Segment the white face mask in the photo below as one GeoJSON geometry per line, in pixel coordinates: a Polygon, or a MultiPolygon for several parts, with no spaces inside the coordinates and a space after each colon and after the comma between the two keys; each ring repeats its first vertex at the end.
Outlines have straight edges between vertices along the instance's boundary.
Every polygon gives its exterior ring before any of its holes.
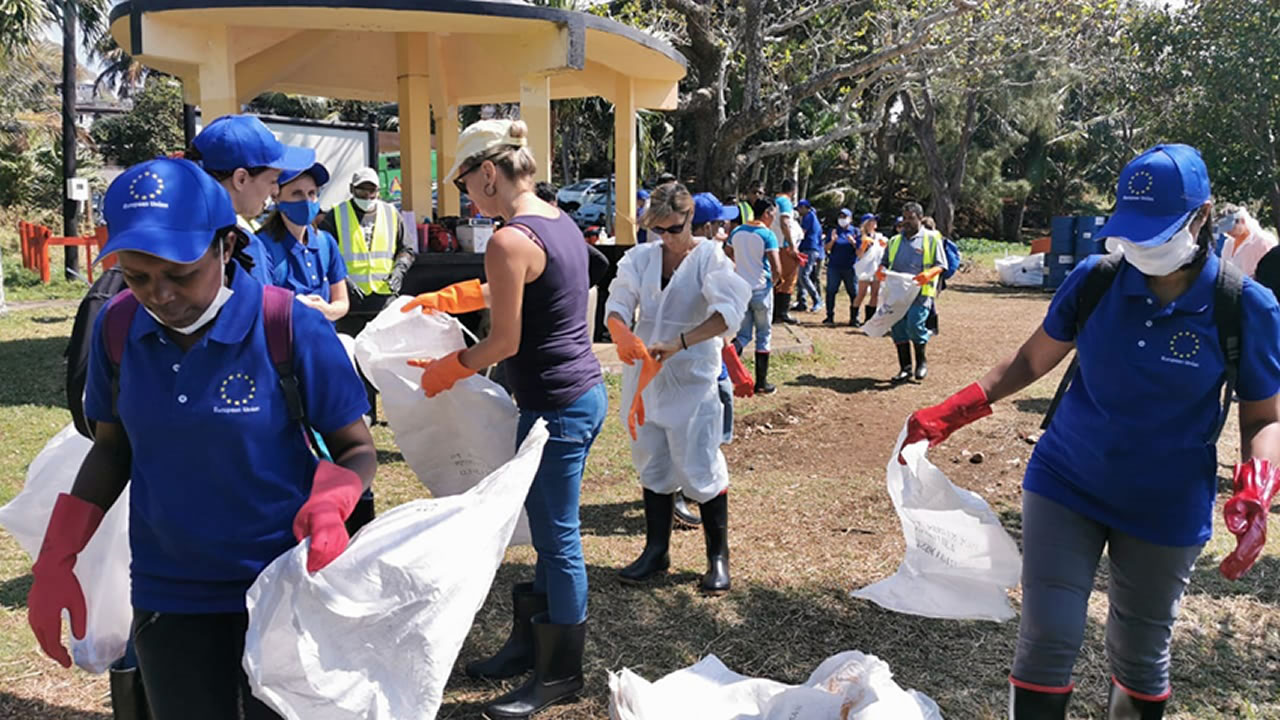
{"type": "Polygon", "coordinates": [[[354,205],[363,212],[367,212],[374,207],[376,199],[370,198],[369,199],[353,197],[352,200],[354,205]]]}
{"type": "MultiPolygon", "coordinates": [[[[183,327],[175,327],[168,325],[158,316],[144,305],[144,310],[160,325],[183,335],[189,335],[201,329],[214,319],[219,311],[233,295],[233,291],[224,284],[220,286],[213,300],[195,322],[183,327]]],[[[224,256],[224,249],[220,247],[219,254],[220,259],[224,256]]]]}
{"type": "Polygon", "coordinates": [[[727,231],[724,226],[719,226],[714,235],[714,239],[721,242],[727,240],[728,236],[727,231]]]}
{"type": "Polygon", "coordinates": [[[838,225],[842,228],[846,228],[850,226],[851,220],[847,218],[840,218],[838,221],[838,225]]]}
{"type": "Polygon", "coordinates": [[[1145,275],[1152,277],[1159,277],[1171,274],[1191,261],[1198,251],[1198,244],[1188,227],[1183,227],[1166,242],[1154,247],[1141,247],[1123,238],[1109,237],[1106,241],[1106,249],[1110,252],[1122,251],[1126,261],[1145,275]]]}

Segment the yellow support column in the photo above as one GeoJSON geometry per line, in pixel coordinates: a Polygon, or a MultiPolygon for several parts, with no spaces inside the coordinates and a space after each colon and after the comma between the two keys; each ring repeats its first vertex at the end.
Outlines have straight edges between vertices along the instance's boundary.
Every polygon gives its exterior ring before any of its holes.
{"type": "Polygon", "coordinates": [[[206,38],[206,50],[203,61],[198,65],[198,80],[200,91],[200,104],[202,124],[207,126],[211,121],[223,115],[239,113],[241,107],[238,99],[235,64],[232,57],[227,28],[223,26],[208,28],[206,38]]]}
{"type": "Polygon", "coordinates": [[[438,204],[437,217],[460,215],[460,194],[449,178],[444,176],[454,164],[459,133],[459,108],[449,86],[448,68],[442,38],[433,34],[428,37],[429,61],[431,69],[430,80],[431,106],[434,118],[438,145],[436,165],[440,175],[437,179],[438,204]]]}
{"type": "Polygon", "coordinates": [[[616,198],[615,233],[617,245],[634,245],[636,241],[636,223],[637,119],[634,86],[630,78],[618,76],[614,98],[615,110],[615,176],[616,198]]]}
{"type": "Polygon", "coordinates": [[[431,164],[430,101],[429,87],[427,35],[422,33],[398,33],[396,37],[396,48],[401,151],[402,193],[402,207],[422,216],[432,212],[431,185],[432,179],[431,164]]]}
{"type": "Polygon", "coordinates": [[[550,78],[546,76],[527,76],[520,81],[520,96],[521,118],[529,127],[529,146],[537,162],[538,171],[535,179],[550,181],[551,175],[552,155],[550,105],[550,78]]]}

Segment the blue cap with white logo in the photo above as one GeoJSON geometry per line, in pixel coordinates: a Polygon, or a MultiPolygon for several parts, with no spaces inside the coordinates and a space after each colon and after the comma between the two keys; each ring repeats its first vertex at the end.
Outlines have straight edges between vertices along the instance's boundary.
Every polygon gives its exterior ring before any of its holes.
{"type": "Polygon", "coordinates": [[[1182,143],[1154,146],[1129,163],[1120,174],[1116,194],[1116,210],[1107,223],[1094,234],[1099,238],[1114,237],[1123,238],[1141,247],[1153,247],[1165,243],[1186,224],[1195,212],[1210,199],[1210,184],[1206,167],[1198,150],[1182,143]]]}
{"type": "Polygon", "coordinates": [[[303,170],[290,170],[282,172],[278,179],[278,185],[282,187],[300,176],[304,174],[310,175],[313,179],[318,187],[322,187],[328,183],[330,179],[330,175],[327,169],[322,163],[316,162],[308,168],[303,170]]]}
{"type": "Polygon", "coordinates": [[[251,115],[226,115],[216,119],[203,129],[193,140],[193,145],[200,155],[201,164],[206,170],[221,171],[230,171],[240,168],[266,167],[288,171],[304,171],[315,163],[314,149],[290,146],[281,143],[259,118],[251,115]]]}
{"type": "Polygon", "coordinates": [[[714,193],[704,192],[693,196],[694,206],[692,226],[697,226],[705,223],[731,220],[739,218],[739,207],[724,205],[714,193]]]}
{"type": "Polygon", "coordinates": [[[104,196],[103,207],[109,238],[98,259],[123,250],[142,252],[173,262],[185,264],[197,261],[206,253],[218,230],[236,225],[237,217],[228,194],[220,184],[195,164],[185,159],[158,158],[131,167],[113,181],[104,196]]]}
{"type": "Polygon", "coordinates": [[[872,213],[866,213],[860,217],[860,223],[864,223],[873,220],[878,220],[877,216],[872,213]]]}

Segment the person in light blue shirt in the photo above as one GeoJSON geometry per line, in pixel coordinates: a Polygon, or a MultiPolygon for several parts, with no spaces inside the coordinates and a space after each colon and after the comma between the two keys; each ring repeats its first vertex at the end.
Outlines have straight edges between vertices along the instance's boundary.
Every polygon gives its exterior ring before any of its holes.
{"type": "Polygon", "coordinates": [[[779,242],[769,226],[775,220],[776,206],[773,200],[762,197],[753,203],[753,212],[755,219],[734,229],[724,244],[725,252],[734,260],[737,272],[750,284],[752,293],[748,308],[733,344],[740,356],[754,336],[756,384],[753,392],[760,394],[772,394],[777,388],[767,381],[771,346],[771,325],[773,317],[774,288],[780,279],[779,242]]]}
{"type": "Polygon", "coordinates": [[[1242,462],[1235,465],[1233,494],[1222,512],[1238,543],[1219,568],[1231,580],[1248,570],[1263,549],[1268,509],[1280,484],[1280,344],[1280,309],[1273,294],[1224,264],[1211,250],[1211,196],[1207,169],[1197,149],[1170,143],[1153,147],[1128,164],[1119,176],[1115,215],[1097,232],[1120,257],[1093,256],[1073,270],[1055,295],[1041,326],[1014,355],[997,365],[981,379],[942,403],[911,415],[904,445],[925,441],[934,446],[956,430],[991,413],[991,404],[1023,389],[1048,373],[1075,348],[1079,369],[1028,463],[1023,483],[1022,616],[1010,680],[1010,718],[1063,720],[1073,688],[1072,671],[1085,634],[1097,568],[1104,550],[1108,557],[1106,645],[1111,672],[1108,719],[1161,719],[1169,699],[1173,626],[1196,560],[1213,532],[1212,514],[1218,489],[1217,438],[1232,396],[1223,390],[1230,377],[1239,400],[1242,462]],[[1243,330],[1231,339],[1231,325],[1243,330]],[[1088,313],[1081,304],[1097,301],[1088,313]]]}
{"type": "Polygon", "coordinates": [[[797,205],[800,215],[800,223],[803,235],[799,243],[799,252],[807,256],[807,262],[800,270],[796,302],[792,310],[806,311],[806,295],[808,295],[813,312],[821,312],[824,308],[821,297],[820,275],[824,260],[823,231],[819,218],[808,199],[802,199],[797,205]]]}

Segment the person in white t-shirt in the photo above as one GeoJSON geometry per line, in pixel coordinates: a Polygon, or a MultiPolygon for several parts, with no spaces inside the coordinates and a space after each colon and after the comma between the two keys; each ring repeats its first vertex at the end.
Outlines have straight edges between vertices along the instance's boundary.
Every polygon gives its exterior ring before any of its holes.
{"type": "Polygon", "coordinates": [[[1227,204],[1222,209],[1215,227],[1216,232],[1227,236],[1221,255],[1224,261],[1237,267],[1241,272],[1250,277],[1254,278],[1259,260],[1271,249],[1277,247],[1277,238],[1272,232],[1263,229],[1246,208],[1232,204],[1227,204]]]}

